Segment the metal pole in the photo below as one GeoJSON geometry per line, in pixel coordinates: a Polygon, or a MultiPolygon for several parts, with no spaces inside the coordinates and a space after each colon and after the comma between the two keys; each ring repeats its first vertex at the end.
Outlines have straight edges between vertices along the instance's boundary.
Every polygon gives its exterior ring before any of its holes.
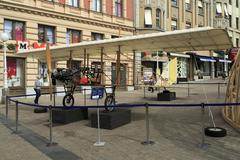
{"type": "Polygon", "coordinates": [[[55,100],[56,93],[56,89],[54,92],[54,108],[56,105],[56,98],[55,100]]]}
{"type": "Polygon", "coordinates": [[[144,88],[144,98],[146,98],[145,91],[145,85],[144,88]]]}
{"type": "Polygon", "coordinates": [[[8,104],[9,106],[8,101],[8,96],[6,96],[5,107],[6,105],[6,119],[8,119],[8,106],[9,108],[8,104]]]}
{"type": "Polygon", "coordinates": [[[220,83],[218,83],[218,99],[220,96],[220,83]]]}
{"type": "Polygon", "coordinates": [[[84,88],[84,106],[86,106],[86,88],[84,88]]]}
{"type": "Polygon", "coordinates": [[[6,57],[7,47],[6,42],[3,42],[4,48],[4,82],[5,96],[7,93],[8,86],[7,77],[7,55],[6,57]]]}
{"type": "Polygon", "coordinates": [[[146,103],[145,107],[146,113],[145,111],[146,115],[145,113],[146,121],[146,141],[142,142],[141,143],[141,144],[146,145],[150,144],[154,144],[154,142],[149,140],[150,138],[149,139],[150,135],[149,137],[150,134],[149,123],[149,110],[148,103],[146,103]]]}
{"type": "Polygon", "coordinates": [[[201,134],[202,140],[200,146],[200,148],[205,149],[209,146],[207,145],[209,144],[205,143],[205,126],[204,122],[205,112],[205,104],[203,103],[201,103],[201,122],[202,120],[201,124],[202,130],[201,134]]]}
{"type": "Polygon", "coordinates": [[[16,119],[15,125],[16,129],[15,127],[15,133],[18,133],[18,101],[16,101],[16,115],[15,119],[16,119]]]}
{"type": "Polygon", "coordinates": [[[52,107],[53,106],[49,105],[49,143],[46,145],[50,147],[50,146],[54,146],[58,144],[56,143],[54,143],[52,139],[52,107]]]}
{"type": "Polygon", "coordinates": [[[188,98],[190,95],[190,84],[188,82],[188,98]]]}
{"type": "Polygon", "coordinates": [[[100,133],[101,135],[100,126],[100,119],[99,106],[98,108],[99,104],[99,99],[97,99],[97,105],[98,109],[97,107],[97,113],[98,127],[98,140],[95,144],[94,142],[94,146],[104,146],[105,144],[105,142],[101,142],[100,135],[101,137],[100,133]]]}

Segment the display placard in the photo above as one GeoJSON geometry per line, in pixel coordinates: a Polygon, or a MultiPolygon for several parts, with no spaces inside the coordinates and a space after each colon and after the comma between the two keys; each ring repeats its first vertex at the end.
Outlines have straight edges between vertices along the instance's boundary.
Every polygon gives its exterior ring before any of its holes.
{"type": "Polygon", "coordinates": [[[101,99],[102,99],[104,95],[104,88],[102,87],[94,87],[93,89],[92,87],[91,98],[92,99],[96,99],[94,100],[101,99]]]}

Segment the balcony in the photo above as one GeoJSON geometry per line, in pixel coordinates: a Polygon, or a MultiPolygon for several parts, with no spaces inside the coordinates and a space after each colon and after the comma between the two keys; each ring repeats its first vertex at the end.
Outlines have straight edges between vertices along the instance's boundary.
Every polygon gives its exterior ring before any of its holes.
{"type": "Polygon", "coordinates": [[[229,20],[224,18],[215,18],[213,22],[214,28],[220,28],[224,29],[228,27],[229,27],[229,20]]]}

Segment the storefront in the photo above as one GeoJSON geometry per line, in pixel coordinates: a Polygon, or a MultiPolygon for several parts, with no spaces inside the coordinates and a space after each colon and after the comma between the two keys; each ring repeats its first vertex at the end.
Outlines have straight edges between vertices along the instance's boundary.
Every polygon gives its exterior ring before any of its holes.
{"type": "Polygon", "coordinates": [[[25,94],[25,60],[24,58],[8,57],[7,58],[7,82],[9,90],[9,94],[11,95],[20,94],[25,94]]]}
{"type": "Polygon", "coordinates": [[[211,66],[211,62],[212,63],[214,62],[215,64],[216,60],[214,58],[205,56],[195,56],[195,76],[196,78],[194,79],[199,79],[198,77],[199,75],[203,76],[204,79],[210,79],[212,70],[211,66]]]}
{"type": "Polygon", "coordinates": [[[184,82],[188,81],[188,60],[190,57],[191,56],[181,53],[183,54],[175,53],[169,53],[170,57],[174,58],[174,57],[178,58],[175,60],[177,60],[176,73],[177,82],[184,82]]]}

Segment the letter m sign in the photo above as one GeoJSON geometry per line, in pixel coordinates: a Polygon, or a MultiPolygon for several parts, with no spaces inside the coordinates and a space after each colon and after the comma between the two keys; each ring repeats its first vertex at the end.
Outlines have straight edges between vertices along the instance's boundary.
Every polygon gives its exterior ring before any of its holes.
{"type": "Polygon", "coordinates": [[[30,45],[30,41],[17,41],[16,43],[16,47],[17,51],[16,49],[17,54],[19,52],[21,52],[29,50],[30,45]]]}

